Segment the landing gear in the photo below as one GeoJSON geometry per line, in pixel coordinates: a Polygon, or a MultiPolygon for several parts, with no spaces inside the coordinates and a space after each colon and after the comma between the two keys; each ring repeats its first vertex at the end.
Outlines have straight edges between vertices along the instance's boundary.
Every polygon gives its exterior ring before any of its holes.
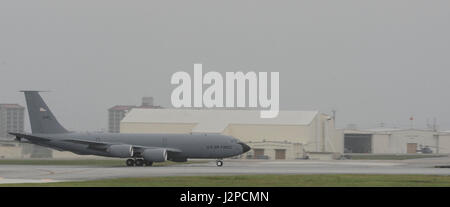
{"type": "Polygon", "coordinates": [[[131,158],[126,160],[126,165],[130,167],[137,166],[152,166],[153,162],[149,161],[144,161],[146,160],[139,158],[135,159],[131,159],[131,158]]]}
{"type": "Polygon", "coordinates": [[[218,167],[222,167],[223,165],[223,161],[222,160],[218,160],[217,159],[216,164],[218,167]]]}
{"type": "Polygon", "coordinates": [[[127,159],[126,161],[126,165],[129,166],[134,166],[135,164],[135,163],[134,159],[127,159]]]}
{"type": "Polygon", "coordinates": [[[144,164],[144,160],[142,159],[136,159],[135,161],[135,165],[138,166],[143,166],[144,164]]]}

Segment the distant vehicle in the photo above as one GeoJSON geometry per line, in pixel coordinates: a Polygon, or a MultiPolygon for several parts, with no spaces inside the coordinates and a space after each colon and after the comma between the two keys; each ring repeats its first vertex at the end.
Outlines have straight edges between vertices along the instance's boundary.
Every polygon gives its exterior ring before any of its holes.
{"type": "Polygon", "coordinates": [[[254,159],[266,159],[266,160],[270,159],[268,155],[257,155],[259,156],[255,156],[254,159]]]}
{"type": "Polygon", "coordinates": [[[32,134],[8,132],[16,137],[17,142],[24,139],[33,144],[51,148],[62,151],[68,151],[82,155],[92,155],[121,158],[126,158],[126,166],[150,166],[155,162],[162,162],[169,160],[176,162],[186,162],[188,158],[211,159],[217,159],[216,164],[219,167],[223,165],[223,158],[233,157],[244,153],[250,150],[249,146],[235,138],[228,136],[216,134],[131,134],[109,133],[83,133],[69,132],[59,123],[42,98],[38,91],[22,91],[25,95],[32,130],[32,134]]]}
{"type": "Polygon", "coordinates": [[[420,147],[419,151],[418,149],[417,152],[421,152],[423,154],[432,154],[433,152],[433,151],[430,146],[424,146],[420,145],[419,147],[420,147]]]}
{"type": "Polygon", "coordinates": [[[266,155],[248,155],[247,154],[246,159],[270,159],[270,157],[266,155]]]}

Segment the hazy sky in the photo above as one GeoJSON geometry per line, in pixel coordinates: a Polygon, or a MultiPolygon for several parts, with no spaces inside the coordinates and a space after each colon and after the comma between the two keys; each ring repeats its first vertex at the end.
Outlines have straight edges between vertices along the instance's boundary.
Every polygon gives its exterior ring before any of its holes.
{"type": "Polygon", "coordinates": [[[263,1],[259,0],[195,1],[114,1],[108,0],[44,1],[1,0],[0,5],[0,102],[25,103],[23,95],[16,91],[25,89],[52,90],[43,96],[55,114],[66,128],[80,131],[105,129],[107,125],[107,108],[117,104],[140,104],[142,96],[153,96],[157,105],[170,106],[170,95],[175,86],[170,85],[170,77],[174,72],[182,70],[193,74],[193,63],[203,63],[203,71],[280,71],[280,109],[301,110],[319,110],[328,114],[334,107],[337,111],[337,125],[341,128],[353,123],[362,128],[373,128],[384,122],[386,126],[408,127],[410,115],[415,115],[416,127],[424,128],[428,119],[436,117],[441,129],[450,129],[450,1],[425,0],[329,1],[263,1]]]}

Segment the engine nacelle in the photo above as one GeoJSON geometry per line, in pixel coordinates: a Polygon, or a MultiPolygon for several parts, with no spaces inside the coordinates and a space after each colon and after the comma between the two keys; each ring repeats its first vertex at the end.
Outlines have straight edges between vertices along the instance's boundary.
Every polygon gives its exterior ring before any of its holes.
{"type": "Polygon", "coordinates": [[[133,156],[133,147],[130,145],[111,145],[107,150],[108,154],[109,152],[111,156],[115,157],[124,158],[128,158],[133,156]]]}
{"type": "Polygon", "coordinates": [[[143,151],[142,155],[144,159],[144,160],[152,162],[163,162],[167,160],[167,151],[164,149],[147,149],[143,151]]]}

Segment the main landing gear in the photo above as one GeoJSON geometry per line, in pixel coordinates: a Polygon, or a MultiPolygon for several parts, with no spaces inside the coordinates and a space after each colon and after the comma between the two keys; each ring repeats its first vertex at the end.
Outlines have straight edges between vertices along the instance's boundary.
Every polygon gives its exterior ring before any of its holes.
{"type": "Polygon", "coordinates": [[[218,167],[222,167],[223,165],[223,161],[222,160],[218,160],[217,159],[216,164],[218,167]]]}
{"type": "Polygon", "coordinates": [[[134,166],[135,164],[135,163],[134,159],[127,159],[126,161],[126,165],[129,166],[134,166]]]}
{"type": "Polygon", "coordinates": [[[146,160],[138,158],[136,159],[127,159],[126,161],[126,165],[131,167],[132,166],[152,166],[153,162],[149,161],[144,161],[146,160]]]}

